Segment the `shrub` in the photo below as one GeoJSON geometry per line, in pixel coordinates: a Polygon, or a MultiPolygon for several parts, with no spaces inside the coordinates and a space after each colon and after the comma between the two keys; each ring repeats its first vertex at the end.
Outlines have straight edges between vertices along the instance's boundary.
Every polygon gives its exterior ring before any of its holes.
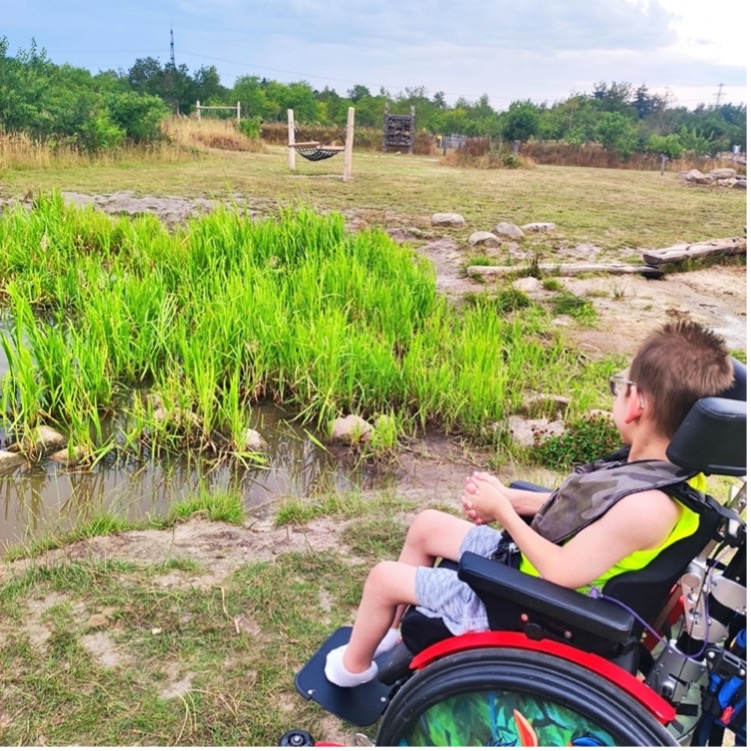
{"type": "Polygon", "coordinates": [[[550,469],[566,471],[577,465],[585,464],[615,451],[623,445],[620,435],[610,419],[603,417],[582,417],[572,421],[567,427],[568,432],[559,436],[554,436],[541,440],[536,438],[531,454],[533,460],[550,469]]]}

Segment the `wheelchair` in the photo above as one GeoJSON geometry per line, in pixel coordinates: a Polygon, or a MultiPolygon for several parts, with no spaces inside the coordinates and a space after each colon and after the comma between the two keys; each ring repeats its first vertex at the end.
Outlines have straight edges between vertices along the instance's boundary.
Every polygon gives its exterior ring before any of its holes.
{"type": "MultiPolygon", "coordinates": [[[[409,609],[401,623],[402,641],[392,652],[378,657],[378,680],[348,690],[327,682],[322,671],[328,651],[349,641],[350,627],[337,629],[295,677],[298,693],[351,724],[364,727],[378,723],[374,741],[360,733],[360,745],[473,746],[629,746],[722,745],[726,730],[734,733],[736,745],[745,745],[746,657],[746,525],[740,515],[746,504],[746,368],[734,361],[735,383],[723,396],[701,399],[695,404],[672,439],[667,452],[672,463],[702,473],[743,478],[743,486],[726,505],[685,485],[669,492],[699,514],[698,531],[661,552],[646,568],[614,577],[595,598],[525,574],[498,561],[465,552],[458,564],[458,576],[476,591],[487,607],[490,631],[452,636],[441,621],[409,609]]],[[[292,729],[281,738],[281,745],[317,745],[306,731],[292,729]]],[[[522,482],[515,487],[535,488],[522,482]]]]}

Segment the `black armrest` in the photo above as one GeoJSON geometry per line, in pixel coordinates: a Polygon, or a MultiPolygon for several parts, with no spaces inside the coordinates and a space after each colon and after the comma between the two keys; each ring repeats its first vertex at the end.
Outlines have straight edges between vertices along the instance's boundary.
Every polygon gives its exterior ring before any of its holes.
{"type": "Polygon", "coordinates": [[[630,613],[614,603],[593,598],[572,590],[521,572],[516,569],[467,551],[460,560],[459,578],[468,583],[483,601],[486,607],[491,628],[496,620],[507,624],[509,607],[518,611],[520,626],[531,636],[553,638],[602,654],[620,652],[634,641],[635,621],[630,613]]]}

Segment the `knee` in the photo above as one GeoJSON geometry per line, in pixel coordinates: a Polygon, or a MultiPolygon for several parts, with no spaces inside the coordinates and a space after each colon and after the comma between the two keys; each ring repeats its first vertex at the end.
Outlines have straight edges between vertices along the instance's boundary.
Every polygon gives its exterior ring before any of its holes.
{"type": "Polygon", "coordinates": [[[382,597],[388,594],[397,575],[397,570],[398,564],[392,561],[382,561],[375,565],[369,573],[365,582],[363,593],[363,597],[382,597]]]}
{"type": "Polygon", "coordinates": [[[421,512],[416,516],[410,525],[407,534],[407,543],[414,545],[419,545],[433,539],[435,533],[436,527],[440,524],[440,520],[447,515],[443,512],[433,509],[429,509],[421,512]]]}

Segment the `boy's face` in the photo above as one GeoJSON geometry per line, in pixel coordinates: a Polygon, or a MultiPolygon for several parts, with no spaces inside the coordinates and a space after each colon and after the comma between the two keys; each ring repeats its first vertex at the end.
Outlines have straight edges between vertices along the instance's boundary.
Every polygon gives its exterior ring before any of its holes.
{"type": "Polygon", "coordinates": [[[614,399],[612,413],[614,421],[624,443],[630,445],[631,442],[630,437],[631,431],[629,422],[627,422],[626,417],[628,402],[632,389],[636,389],[637,385],[629,379],[629,367],[610,377],[609,382],[611,393],[614,399]]]}

